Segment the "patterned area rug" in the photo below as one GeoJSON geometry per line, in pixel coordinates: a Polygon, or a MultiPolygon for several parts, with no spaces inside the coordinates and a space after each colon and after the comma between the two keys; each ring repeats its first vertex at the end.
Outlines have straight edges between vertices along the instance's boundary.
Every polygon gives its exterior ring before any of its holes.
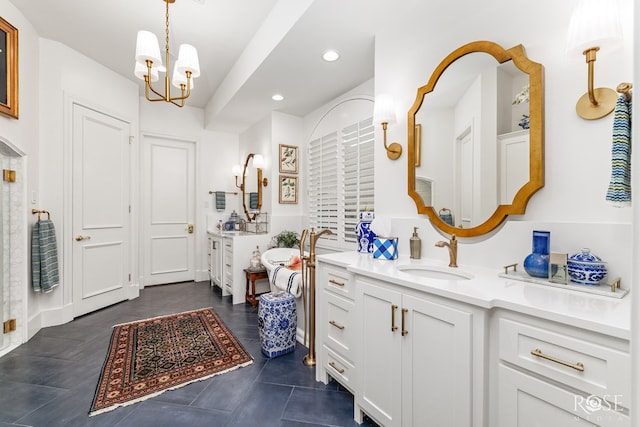
{"type": "Polygon", "coordinates": [[[230,371],[253,363],[251,357],[211,308],[187,312],[117,325],[114,328],[109,349],[89,415],[95,415],[150,398],[168,390],[179,388],[188,384],[230,371]]]}

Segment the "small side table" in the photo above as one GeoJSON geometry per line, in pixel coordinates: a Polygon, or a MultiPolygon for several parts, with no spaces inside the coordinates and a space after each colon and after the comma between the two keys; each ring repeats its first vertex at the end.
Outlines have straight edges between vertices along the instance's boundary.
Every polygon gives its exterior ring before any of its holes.
{"type": "Polygon", "coordinates": [[[261,279],[268,279],[268,274],[266,268],[260,269],[250,269],[248,268],[243,270],[246,276],[246,285],[245,302],[249,302],[252,307],[257,307],[258,301],[256,298],[255,281],[261,279]],[[251,293],[250,290],[250,281],[251,283],[251,293]]]}

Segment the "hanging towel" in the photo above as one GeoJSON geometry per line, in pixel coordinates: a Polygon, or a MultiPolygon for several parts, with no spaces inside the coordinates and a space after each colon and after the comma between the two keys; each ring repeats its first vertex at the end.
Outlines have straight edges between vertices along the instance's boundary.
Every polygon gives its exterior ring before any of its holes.
{"type": "Polygon", "coordinates": [[[215,194],[215,200],[216,210],[220,211],[224,211],[226,207],[226,193],[223,191],[216,191],[215,194]]]}
{"type": "Polygon", "coordinates": [[[612,153],[611,178],[606,195],[606,201],[613,206],[618,207],[624,207],[631,206],[631,128],[632,106],[631,100],[627,100],[625,96],[621,95],[618,99],[614,111],[612,142],[612,153]]]}
{"type": "Polygon", "coordinates": [[[53,288],[59,285],[59,275],[57,253],[57,248],[54,225],[52,221],[48,220],[40,220],[34,224],[32,232],[31,254],[32,262],[32,284],[34,291],[40,291],[47,293],[53,290],[53,288]]]}
{"type": "Polygon", "coordinates": [[[271,283],[277,288],[285,291],[293,295],[294,297],[298,298],[302,295],[301,282],[302,277],[300,272],[293,271],[283,266],[277,266],[273,271],[271,279],[271,283]]]}
{"type": "Polygon", "coordinates": [[[258,193],[256,192],[251,192],[249,195],[249,208],[253,210],[259,209],[258,208],[258,193]]]}

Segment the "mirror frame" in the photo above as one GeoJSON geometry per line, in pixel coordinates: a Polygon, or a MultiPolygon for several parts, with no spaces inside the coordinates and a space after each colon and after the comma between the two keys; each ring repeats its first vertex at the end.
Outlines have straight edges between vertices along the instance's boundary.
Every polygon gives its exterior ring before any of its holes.
{"type": "Polygon", "coordinates": [[[415,101],[408,113],[408,195],[414,200],[419,214],[426,214],[429,218],[434,227],[447,234],[453,234],[460,237],[473,237],[483,235],[495,229],[510,215],[525,214],[527,202],[533,194],[544,186],[544,95],[543,68],[542,64],[531,61],[526,55],[524,48],[521,44],[506,50],[496,43],[488,41],[477,41],[462,46],[451,53],[437,66],[426,85],[418,88],[415,101]],[[512,60],[517,68],[529,75],[530,93],[530,146],[529,150],[530,170],[529,181],[521,187],[514,197],[512,204],[499,204],[495,211],[485,222],[471,228],[460,228],[451,226],[443,221],[432,206],[425,206],[424,202],[416,190],[415,183],[416,174],[415,167],[416,152],[414,143],[416,135],[415,116],[423,102],[425,95],[433,91],[439,79],[446,69],[458,59],[468,54],[477,52],[491,54],[499,64],[512,60]]]}
{"type": "Polygon", "coordinates": [[[250,160],[256,155],[253,153],[249,153],[245,161],[243,170],[242,175],[242,182],[240,188],[242,192],[242,202],[245,215],[248,221],[255,220],[259,214],[262,206],[262,187],[265,186],[266,187],[268,182],[267,177],[263,179],[262,174],[262,168],[256,168],[257,172],[257,187],[258,199],[257,212],[251,215],[247,207],[246,196],[246,180],[247,170],[250,160]]]}

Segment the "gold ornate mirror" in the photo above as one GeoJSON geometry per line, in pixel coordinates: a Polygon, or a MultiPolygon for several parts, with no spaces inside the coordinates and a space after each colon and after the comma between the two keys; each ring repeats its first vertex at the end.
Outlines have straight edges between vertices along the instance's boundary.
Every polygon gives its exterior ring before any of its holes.
{"type": "Polygon", "coordinates": [[[262,169],[264,166],[264,161],[262,155],[251,153],[247,156],[242,173],[242,182],[241,186],[243,207],[247,221],[255,220],[260,212],[262,205],[262,187],[268,186],[268,179],[262,177],[262,169]],[[250,160],[253,159],[253,166],[256,170],[257,179],[253,181],[254,172],[248,168],[250,160]],[[257,183],[253,185],[252,181],[257,183]]]}
{"type": "Polygon", "coordinates": [[[524,214],[529,198],[544,185],[544,161],[543,66],[528,59],[521,44],[506,50],[491,41],[477,41],[460,47],[447,56],[436,68],[426,85],[418,88],[416,99],[408,114],[408,194],[415,201],[418,213],[427,214],[434,226],[443,232],[462,237],[480,236],[496,228],[509,215],[524,214]]]}

